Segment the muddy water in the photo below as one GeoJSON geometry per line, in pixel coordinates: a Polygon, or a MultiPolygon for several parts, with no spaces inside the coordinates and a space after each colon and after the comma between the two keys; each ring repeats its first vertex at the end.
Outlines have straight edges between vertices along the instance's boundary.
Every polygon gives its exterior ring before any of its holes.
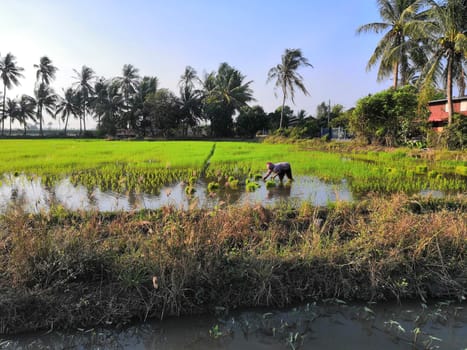
{"type": "Polygon", "coordinates": [[[158,195],[139,193],[117,193],[109,191],[101,191],[98,187],[91,191],[80,185],[75,186],[67,179],[62,180],[52,188],[47,188],[42,185],[40,178],[28,179],[24,176],[17,176],[7,175],[3,179],[0,189],[0,212],[5,212],[9,206],[15,205],[21,207],[27,212],[37,212],[46,211],[53,204],[59,204],[71,210],[88,210],[109,211],[149,209],[156,209],[166,205],[171,205],[181,208],[188,208],[192,206],[213,207],[223,203],[230,204],[261,203],[265,205],[271,205],[284,200],[291,201],[307,200],[316,205],[323,205],[337,200],[346,201],[352,200],[352,195],[345,182],[335,185],[325,183],[315,178],[305,176],[297,177],[296,181],[282,185],[277,181],[277,186],[267,189],[264,183],[260,182],[260,186],[255,192],[247,192],[240,188],[236,190],[222,189],[213,193],[207,193],[207,183],[200,179],[195,186],[195,194],[188,196],[185,192],[185,184],[177,183],[163,188],[158,195]]]}
{"type": "Polygon", "coordinates": [[[182,317],[133,325],[124,329],[100,329],[78,330],[66,333],[60,332],[40,333],[0,339],[0,349],[138,349],[142,350],[157,349],[308,349],[357,349],[361,350],[386,349],[429,349],[462,350],[467,349],[467,305],[443,302],[430,305],[413,304],[397,305],[389,303],[381,305],[366,304],[356,305],[347,305],[340,301],[333,300],[325,303],[304,305],[284,310],[261,310],[226,313],[219,307],[217,316],[182,317]]]}

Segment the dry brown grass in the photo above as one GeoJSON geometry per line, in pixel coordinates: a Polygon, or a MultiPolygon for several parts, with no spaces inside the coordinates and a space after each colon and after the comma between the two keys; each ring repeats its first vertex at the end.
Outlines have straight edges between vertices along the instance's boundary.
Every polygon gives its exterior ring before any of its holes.
{"type": "Polygon", "coordinates": [[[127,322],[134,318],[141,319],[210,311],[217,306],[230,308],[273,305],[280,306],[312,299],[334,297],[345,299],[382,300],[386,299],[455,297],[460,298],[465,295],[467,287],[466,257],[467,239],[466,198],[460,197],[444,200],[409,198],[403,194],[386,198],[374,197],[356,204],[340,203],[330,207],[314,207],[304,202],[299,208],[285,207],[270,208],[225,206],[211,210],[197,209],[182,211],[169,206],[158,211],[108,214],[96,213],[70,213],[60,209],[45,215],[33,215],[12,211],[0,219],[1,234],[0,247],[0,322],[5,333],[28,329],[53,327],[60,328],[127,322]]]}

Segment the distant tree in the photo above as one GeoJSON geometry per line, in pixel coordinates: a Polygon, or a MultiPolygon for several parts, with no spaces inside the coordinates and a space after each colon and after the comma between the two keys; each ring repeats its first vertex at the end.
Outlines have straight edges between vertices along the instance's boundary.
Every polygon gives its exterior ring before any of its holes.
{"type": "Polygon", "coordinates": [[[97,81],[94,87],[95,92],[91,104],[94,112],[98,119],[98,131],[103,134],[115,135],[118,128],[126,128],[126,121],[123,117],[124,103],[123,97],[119,91],[120,89],[117,82],[114,80],[106,80],[102,78],[97,81]]]}
{"type": "Polygon", "coordinates": [[[258,131],[268,128],[268,118],[266,114],[261,106],[255,106],[251,107],[247,106],[240,109],[240,112],[236,120],[236,131],[239,136],[251,138],[255,136],[258,131]]]}
{"type": "Polygon", "coordinates": [[[424,25],[425,13],[419,11],[424,5],[425,0],[379,0],[378,3],[380,15],[383,22],[378,22],[366,24],[361,26],[357,29],[357,33],[373,32],[377,33],[386,32],[377,45],[367,64],[367,71],[380,62],[378,73],[378,80],[382,80],[389,76],[393,75],[393,87],[397,89],[399,82],[403,85],[409,83],[410,67],[410,57],[413,53],[413,63],[426,62],[426,58],[423,57],[420,47],[415,40],[411,39],[420,29],[420,27],[424,25]]]}
{"type": "Polygon", "coordinates": [[[179,118],[180,114],[179,103],[176,96],[172,92],[167,89],[158,89],[156,93],[152,93],[147,96],[145,103],[145,107],[148,111],[153,135],[159,132],[165,137],[169,136],[172,130],[178,126],[179,118]]]}
{"type": "Polygon", "coordinates": [[[136,88],[132,103],[132,110],[131,114],[135,117],[133,118],[135,122],[132,126],[137,131],[144,136],[146,135],[146,131],[150,126],[150,117],[148,111],[145,107],[144,104],[147,98],[157,92],[159,82],[157,77],[151,77],[145,76],[139,83],[136,88]]]}
{"type": "Polygon", "coordinates": [[[81,71],[74,70],[76,82],[73,84],[76,88],[80,95],[80,133],[82,132],[81,127],[81,121],[82,121],[84,132],[86,132],[86,111],[91,100],[94,92],[93,87],[93,82],[95,78],[95,74],[93,70],[86,66],[82,66],[81,71]]]}
{"type": "Polygon", "coordinates": [[[280,128],[281,119],[283,124],[284,125],[288,125],[289,121],[293,116],[293,111],[289,106],[285,105],[286,106],[279,106],[275,111],[268,114],[269,128],[273,130],[279,129],[279,132],[282,132],[282,128],[280,128]]]}
{"type": "Polygon", "coordinates": [[[302,109],[298,111],[295,117],[297,118],[297,127],[302,127],[304,126],[307,119],[311,117],[312,116],[308,116],[306,111],[302,109]]]}
{"type": "Polygon", "coordinates": [[[124,64],[122,71],[122,76],[116,78],[122,94],[126,100],[132,95],[136,92],[136,88],[139,83],[140,79],[137,68],[130,64],[124,64]]]}
{"type": "Polygon", "coordinates": [[[55,75],[57,71],[57,67],[55,67],[52,63],[52,61],[46,56],[44,56],[40,58],[40,63],[38,64],[34,64],[34,68],[36,68],[37,69],[36,74],[36,78],[37,84],[42,83],[46,85],[50,85],[51,81],[55,79],[55,75]]]}
{"type": "Polygon", "coordinates": [[[182,132],[186,137],[188,128],[196,126],[203,116],[202,111],[202,101],[203,95],[201,90],[196,87],[197,84],[201,84],[201,80],[199,78],[195,69],[187,65],[184,72],[179,81],[180,95],[182,132]]]}
{"type": "Polygon", "coordinates": [[[5,114],[6,117],[9,117],[10,122],[9,131],[9,135],[11,135],[12,129],[12,121],[17,118],[18,113],[18,105],[16,100],[8,98],[6,101],[6,105],[4,106],[5,114]]]}
{"type": "Polygon", "coordinates": [[[35,114],[36,102],[34,98],[28,95],[23,94],[18,102],[17,120],[23,125],[24,129],[24,136],[27,132],[27,121],[30,120],[34,122],[36,121],[35,114]]]}
{"type": "Polygon", "coordinates": [[[52,88],[47,85],[41,82],[35,91],[35,96],[37,111],[37,119],[39,120],[40,130],[40,135],[43,136],[43,127],[42,129],[43,121],[43,112],[45,111],[54,117],[55,104],[57,100],[57,96],[52,88]]]}
{"type": "Polygon", "coordinates": [[[64,91],[64,97],[58,97],[58,102],[56,106],[55,115],[59,117],[64,123],[64,135],[67,136],[67,129],[70,116],[77,117],[80,113],[80,108],[79,101],[77,97],[77,93],[71,88],[64,91]]]}
{"type": "Polygon", "coordinates": [[[250,87],[252,81],[244,82],[245,77],[237,70],[226,63],[222,63],[217,72],[207,75],[203,84],[204,88],[203,108],[206,116],[211,122],[211,134],[214,136],[226,137],[224,136],[232,136],[233,132],[233,115],[248,103],[253,100],[252,91],[250,87]]]}
{"type": "MultiPolygon", "coordinates": [[[[309,94],[303,82],[303,77],[297,72],[298,68],[307,66],[312,67],[307,58],[304,57],[300,49],[286,49],[282,57],[281,63],[270,69],[268,73],[268,77],[267,81],[275,80],[275,84],[276,88],[280,87],[283,95],[282,110],[284,109],[286,99],[290,96],[292,102],[294,102],[295,88],[298,87],[305,95],[309,95],[309,94]]],[[[281,113],[279,128],[282,128],[283,124],[283,113],[281,113]]]]}
{"type": "Polygon", "coordinates": [[[1,134],[4,135],[5,108],[6,106],[6,90],[12,88],[14,84],[15,86],[19,85],[19,78],[24,76],[20,73],[25,69],[17,66],[15,56],[9,53],[4,57],[0,59],[0,74],[3,84],[4,90],[3,88],[2,120],[2,130],[1,134]]]}

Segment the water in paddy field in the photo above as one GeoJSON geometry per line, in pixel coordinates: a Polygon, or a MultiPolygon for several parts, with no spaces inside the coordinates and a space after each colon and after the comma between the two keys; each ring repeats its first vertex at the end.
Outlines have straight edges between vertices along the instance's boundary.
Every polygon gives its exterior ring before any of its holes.
{"type": "Polygon", "coordinates": [[[142,350],[165,349],[171,350],[188,349],[219,349],[264,350],[309,349],[332,350],[336,349],[357,350],[411,350],[424,349],[463,350],[467,348],[467,304],[440,302],[429,305],[415,303],[397,304],[392,303],[376,304],[347,304],[338,300],[329,300],[318,304],[314,303],[281,310],[271,309],[228,312],[222,308],[217,308],[218,316],[196,316],[172,318],[161,321],[152,321],[118,329],[114,328],[100,329],[80,329],[67,332],[47,331],[31,334],[7,337],[0,336],[0,349],[129,349],[142,350]]]}
{"type": "Polygon", "coordinates": [[[41,182],[40,178],[29,179],[23,175],[17,176],[5,175],[0,188],[0,212],[5,212],[10,206],[15,205],[21,207],[24,211],[33,213],[46,211],[54,204],[58,204],[72,210],[124,211],[144,209],[157,209],[163,206],[170,205],[180,208],[186,209],[192,206],[213,208],[218,205],[227,204],[239,205],[244,204],[253,204],[272,205],[284,201],[298,202],[305,200],[317,205],[325,205],[330,202],[341,201],[352,201],[352,195],[345,181],[335,185],[325,183],[315,178],[307,176],[297,176],[295,181],[290,183],[285,182],[282,186],[278,180],[275,187],[267,188],[265,182],[259,181],[260,187],[253,192],[247,192],[240,186],[235,190],[226,189],[221,185],[219,190],[212,193],[207,192],[207,181],[199,180],[195,185],[195,192],[191,196],[185,193],[185,184],[181,182],[162,188],[159,195],[129,192],[130,193],[118,193],[110,191],[102,191],[98,188],[90,191],[84,186],[72,184],[69,179],[64,179],[51,188],[46,188],[41,182]]]}

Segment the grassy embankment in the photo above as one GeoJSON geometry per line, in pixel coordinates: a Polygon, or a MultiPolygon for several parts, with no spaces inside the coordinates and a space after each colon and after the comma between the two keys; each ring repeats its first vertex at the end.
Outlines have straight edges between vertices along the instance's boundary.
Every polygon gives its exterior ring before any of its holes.
{"type": "MultiPolygon", "coordinates": [[[[132,320],[209,311],[218,306],[229,308],[272,305],[277,306],[318,298],[336,297],[343,299],[377,300],[407,298],[462,298],[467,291],[466,259],[467,237],[467,199],[461,194],[443,199],[410,197],[402,193],[388,196],[372,195],[356,203],[335,203],[323,208],[314,207],[305,202],[296,208],[286,204],[276,208],[223,206],[210,210],[197,208],[185,212],[169,207],[154,211],[119,213],[68,212],[60,207],[52,208],[49,212],[35,215],[12,209],[0,218],[0,334],[43,328],[60,328],[123,324],[132,320]]],[[[2,171],[28,172],[43,176],[49,172],[47,164],[69,170],[68,175],[102,170],[103,163],[114,169],[112,163],[118,162],[116,168],[148,169],[152,173],[177,168],[178,159],[183,176],[198,175],[214,143],[139,143],[90,141],[75,144],[67,140],[62,146],[63,158],[58,157],[60,142],[48,145],[35,141],[36,156],[43,159],[32,166],[34,157],[22,164],[13,165],[14,159],[2,164],[2,171]],[[78,147],[80,155],[70,158],[70,147],[78,147]]],[[[236,171],[242,173],[262,171],[265,160],[289,160],[297,173],[316,172],[322,177],[340,181],[342,174],[349,173],[350,182],[369,174],[387,174],[392,167],[402,173],[422,164],[423,159],[406,154],[380,152],[366,155],[368,162],[342,161],[343,152],[303,151],[304,145],[274,145],[219,142],[216,146],[207,174],[218,178],[236,171]]],[[[425,165],[454,172],[464,161],[457,159],[425,165]]],[[[346,152],[346,158],[364,156],[363,152],[346,152]]],[[[57,169],[56,174],[67,173],[57,169]]]]}
{"type": "Polygon", "coordinates": [[[423,199],[415,200],[402,195],[395,195],[383,201],[377,197],[354,204],[339,203],[325,208],[316,208],[304,202],[298,209],[285,206],[275,208],[227,206],[211,210],[196,209],[186,212],[170,208],[149,212],[119,213],[72,213],[57,209],[46,215],[31,215],[13,211],[0,218],[0,333],[5,333],[39,329],[118,325],[135,320],[213,311],[215,307],[233,308],[259,306],[280,306],[317,299],[334,297],[346,300],[379,300],[413,298],[463,298],[467,290],[467,200],[461,198],[446,200],[423,199]]]}

